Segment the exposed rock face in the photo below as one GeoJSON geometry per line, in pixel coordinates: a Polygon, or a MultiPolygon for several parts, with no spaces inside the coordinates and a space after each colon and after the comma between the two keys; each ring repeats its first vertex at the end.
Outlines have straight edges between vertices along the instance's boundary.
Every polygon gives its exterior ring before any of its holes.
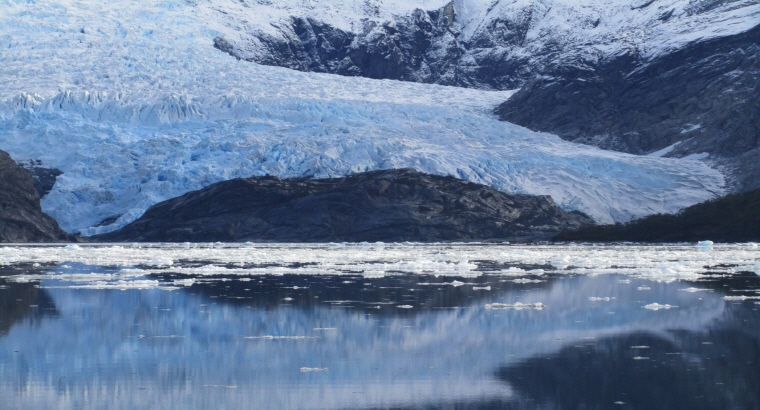
{"type": "Polygon", "coordinates": [[[40,161],[30,161],[18,163],[30,172],[33,178],[35,190],[36,190],[41,198],[48,194],[54,186],[58,176],[62,175],[62,173],[59,169],[43,167],[40,161]]]}
{"type": "Polygon", "coordinates": [[[6,152],[0,150],[0,242],[50,242],[69,241],[75,239],[61,230],[54,219],[42,212],[40,204],[40,198],[35,188],[33,179],[29,172],[14,162],[6,152]]]}
{"type": "Polygon", "coordinates": [[[590,226],[574,232],[563,232],[554,239],[558,241],[625,241],[648,242],[676,242],[708,240],[724,242],[739,242],[760,241],[760,189],[728,196],[689,207],[675,215],[653,215],[625,224],[590,226]]]}
{"type": "Polygon", "coordinates": [[[692,154],[706,153],[719,164],[733,164],[728,170],[735,176],[735,182],[741,190],[760,187],[760,180],[757,165],[760,160],[760,25],[753,30],[739,35],[698,43],[651,61],[644,61],[632,53],[581,67],[559,67],[552,76],[540,78],[532,81],[496,110],[502,119],[536,130],[550,132],[568,140],[636,154],[646,154],[674,146],[662,155],[681,157],[692,154]]]}
{"type": "Polygon", "coordinates": [[[310,242],[347,241],[429,241],[500,239],[513,240],[545,239],[562,230],[578,228],[592,223],[591,219],[582,214],[560,210],[548,196],[506,195],[487,186],[470,183],[450,177],[435,176],[408,169],[361,173],[341,178],[319,180],[266,177],[225,181],[152,206],[141,218],[118,231],[91,238],[106,241],[289,241],[310,242]]]}
{"type": "Polygon", "coordinates": [[[261,35],[257,37],[260,46],[270,52],[250,56],[243,47],[232,44],[223,37],[216,37],[214,44],[216,48],[239,58],[267,65],[281,66],[303,71],[310,71],[382,79],[393,79],[432,83],[457,84],[456,65],[464,50],[459,45],[452,30],[451,17],[446,15],[445,10],[426,11],[416,10],[409,16],[404,16],[395,21],[384,24],[369,20],[365,21],[361,30],[357,32],[341,30],[321,21],[312,18],[294,17],[282,31],[285,39],[279,36],[261,35]]]}

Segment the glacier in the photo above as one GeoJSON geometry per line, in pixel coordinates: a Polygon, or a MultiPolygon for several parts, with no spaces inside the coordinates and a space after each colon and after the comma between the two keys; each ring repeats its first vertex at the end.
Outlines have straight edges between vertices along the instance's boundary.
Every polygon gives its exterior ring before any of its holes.
{"type": "Polygon", "coordinates": [[[43,210],[58,220],[64,230],[87,236],[112,231],[138,218],[151,205],[222,180],[258,175],[332,177],[365,170],[410,167],[434,174],[455,176],[512,193],[550,195],[563,208],[583,211],[599,222],[625,221],[653,213],[672,212],[724,193],[724,176],[701,160],[634,156],[571,143],[550,134],[539,133],[496,119],[492,109],[513,93],[299,72],[240,61],[213,48],[213,39],[221,34],[218,21],[209,18],[204,3],[224,7],[226,2],[205,3],[176,0],[151,0],[137,3],[57,0],[43,4],[14,0],[0,2],[0,147],[18,160],[40,159],[44,165],[63,171],[52,191],[42,200],[43,210]],[[104,218],[119,217],[108,226],[97,226],[104,218]]]}

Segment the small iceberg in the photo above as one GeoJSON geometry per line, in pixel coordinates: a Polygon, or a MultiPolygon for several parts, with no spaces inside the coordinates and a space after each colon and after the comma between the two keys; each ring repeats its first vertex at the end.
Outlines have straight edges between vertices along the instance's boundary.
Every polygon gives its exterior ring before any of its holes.
{"type": "Polygon", "coordinates": [[[710,249],[713,247],[714,243],[713,241],[707,240],[703,240],[705,241],[700,241],[697,243],[697,247],[700,249],[710,249]]]}
{"type": "Polygon", "coordinates": [[[657,311],[657,310],[666,309],[677,308],[678,306],[666,304],[663,305],[658,303],[650,303],[652,304],[645,305],[644,308],[647,309],[657,311]]]}

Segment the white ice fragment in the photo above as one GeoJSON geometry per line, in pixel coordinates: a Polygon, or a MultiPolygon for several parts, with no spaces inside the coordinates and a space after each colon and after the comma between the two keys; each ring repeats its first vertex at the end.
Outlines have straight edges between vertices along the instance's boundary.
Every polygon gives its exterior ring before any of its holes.
{"type": "Polygon", "coordinates": [[[647,357],[640,356],[636,356],[632,358],[634,359],[632,360],[648,360],[651,358],[647,357]]]}
{"type": "Polygon", "coordinates": [[[644,345],[640,345],[638,346],[631,346],[632,349],[648,349],[651,347],[649,346],[644,345]]]}
{"type": "Polygon", "coordinates": [[[647,309],[656,311],[662,309],[666,309],[677,308],[678,306],[666,304],[663,305],[658,303],[650,303],[652,304],[645,305],[644,308],[647,309]]]}
{"type": "Polygon", "coordinates": [[[290,297],[287,297],[282,300],[286,301],[293,301],[294,299],[290,297]]]}
{"type": "Polygon", "coordinates": [[[709,240],[703,240],[705,241],[700,241],[697,243],[697,247],[701,249],[709,249],[713,247],[714,244],[715,243],[709,240]]]}
{"type": "Polygon", "coordinates": [[[516,283],[522,284],[533,283],[539,283],[544,282],[544,281],[536,279],[530,279],[521,278],[517,279],[511,280],[511,282],[516,283]]]}
{"type": "Polygon", "coordinates": [[[751,300],[760,299],[760,296],[747,296],[741,295],[743,296],[724,296],[723,299],[729,301],[738,301],[751,300]]]}
{"type": "Polygon", "coordinates": [[[176,286],[183,286],[188,287],[192,286],[195,282],[195,279],[191,278],[189,279],[174,279],[172,283],[176,286]]]}
{"type": "Polygon", "coordinates": [[[547,306],[540,302],[532,304],[526,304],[519,302],[517,302],[513,304],[506,304],[498,303],[486,304],[485,307],[487,309],[516,309],[514,310],[530,309],[541,310],[547,306]]]}
{"type": "Polygon", "coordinates": [[[328,368],[315,368],[305,367],[301,367],[300,370],[300,372],[323,372],[328,371],[328,368]]]}
{"type": "Polygon", "coordinates": [[[589,300],[592,301],[609,301],[614,300],[617,298],[613,297],[589,297],[589,300]]]}
{"type": "Polygon", "coordinates": [[[485,290],[490,291],[491,289],[490,285],[485,287],[473,287],[473,290],[485,290]]]}
{"type": "Polygon", "coordinates": [[[637,290],[643,291],[647,290],[651,290],[651,288],[647,286],[639,286],[641,287],[637,287],[637,290]]]}
{"type": "Polygon", "coordinates": [[[266,335],[264,336],[244,336],[240,338],[245,339],[252,339],[273,340],[296,340],[315,339],[319,338],[315,336],[280,336],[266,335]]]}
{"type": "Polygon", "coordinates": [[[688,287],[690,288],[681,289],[681,291],[689,292],[692,293],[704,291],[710,291],[710,289],[698,288],[692,287],[688,287]]]}
{"type": "Polygon", "coordinates": [[[410,309],[414,307],[411,305],[398,305],[397,308],[406,309],[410,309]]]}

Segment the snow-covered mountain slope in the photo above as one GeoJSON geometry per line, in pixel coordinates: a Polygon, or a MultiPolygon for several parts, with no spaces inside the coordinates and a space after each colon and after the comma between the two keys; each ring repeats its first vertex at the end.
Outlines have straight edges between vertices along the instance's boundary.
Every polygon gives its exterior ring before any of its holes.
{"type": "Polygon", "coordinates": [[[323,177],[381,168],[413,167],[428,173],[458,176],[471,181],[488,184],[506,192],[551,195],[562,208],[582,210],[600,222],[623,221],[655,212],[671,212],[722,193],[723,176],[700,161],[626,155],[567,142],[553,135],[538,133],[496,119],[491,110],[512,93],[306,73],[242,62],[213,48],[213,40],[221,34],[202,7],[181,0],[154,0],[137,3],[59,0],[41,3],[7,1],[0,3],[0,147],[18,160],[41,159],[44,166],[63,170],[51,192],[42,200],[43,209],[58,220],[65,230],[87,235],[111,231],[134,220],[155,203],[229,178],[268,174],[284,177],[308,175],[323,177]],[[102,220],[118,216],[111,225],[96,227],[102,220]]]}
{"type": "Polygon", "coordinates": [[[615,1],[590,0],[423,0],[406,2],[377,0],[285,0],[274,2],[262,0],[197,0],[199,13],[222,34],[218,47],[242,59],[303,70],[499,89],[514,88],[535,76],[565,65],[593,65],[613,56],[632,53],[647,61],[671,53],[690,43],[739,34],[757,25],[760,20],[760,4],[755,0],[637,0],[615,1]]]}

